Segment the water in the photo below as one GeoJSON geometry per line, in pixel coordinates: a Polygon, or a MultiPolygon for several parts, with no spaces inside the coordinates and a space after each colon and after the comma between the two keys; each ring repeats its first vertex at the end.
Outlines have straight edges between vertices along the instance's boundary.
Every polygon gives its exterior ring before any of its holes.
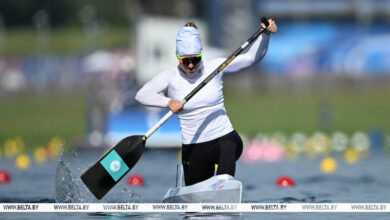
{"type": "MultiPolygon", "coordinates": [[[[0,186],[0,202],[43,202],[47,203],[56,202],[149,202],[161,202],[169,187],[175,186],[176,176],[176,164],[179,162],[176,149],[154,149],[145,151],[139,162],[135,166],[102,200],[96,200],[83,184],[79,176],[100,157],[101,152],[88,151],[76,152],[68,152],[60,160],[54,160],[41,164],[32,163],[31,167],[27,170],[20,170],[15,167],[13,160],[5,159],[0,160],[0,168],[8,171],[11,176],[11,183],[0,186]],[[145,186],[130,187],[126,182],[129,176],[136,173],[142,175],[145,179],[145,186]]],[[[243,202],[276,202],[299,203],[310,202],[314,203],[373,202],[390,203],[390,177],[387,172],[390,165],[390,155],[382,152],[376,152],[354,164],[345,163],[341,154],[333,156],[338,162],[338,169],[332,174],[325,174],[320,172],[319,165],[322,159],[319,157],[315,159],[302,158],[296,161],[287,161],[275,163],[265,163],[249,164],[239,161],[235,178],[243,182],[243,202]],[[294,179],[296,186],[289,188],[281,188],[275,185],[276,180],[283,175],[287,175],[294,179]]],[[[360,218],[379,217],[388,218],[389,214],[350,213],[245,213],[230,215],[212,214],[214,215],[200,214],[169,213],[165,214],[153,213],[131,213],[127,214],[113,214],[108,218],[136,219],[256,219],[260,217],[269,219],[314,218],[328,219],[329,215],[340,218],[360,218]]],[[[43,219],[98,219],[107,218],[107,214],[97,213],[0,213],[0,219],[7,219],[36,218],[43,219]]]]}

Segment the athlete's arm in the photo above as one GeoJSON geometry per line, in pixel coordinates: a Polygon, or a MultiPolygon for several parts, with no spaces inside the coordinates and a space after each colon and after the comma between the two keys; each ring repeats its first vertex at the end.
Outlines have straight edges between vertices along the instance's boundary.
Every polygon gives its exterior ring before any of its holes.
{"type": "Polygon", "coordinates": [[[168,87],[169,81],[170,76],[171,77],[172,73],[168,70],[158,74],[150,81],[145,84],[137,93],[135,97],[136,100],[141,103],[148,106],[159,107],[167,107],[170,99],[164,95],[168,87]]]}
{"type": "Polygon", "coordinates": [[[246,53],[242,54],[238,56],[225,68],[224,73],[232,73],[239,72],[245,69],[250,67],[260,61],[265,55],[267,51],[270,35],[271,33],[275,33],[277,31],[277,27],[275,23],[272,19],[269,19],[269,26],[267,27],[267,31],[263,34],[259,36],[246,53]]]}

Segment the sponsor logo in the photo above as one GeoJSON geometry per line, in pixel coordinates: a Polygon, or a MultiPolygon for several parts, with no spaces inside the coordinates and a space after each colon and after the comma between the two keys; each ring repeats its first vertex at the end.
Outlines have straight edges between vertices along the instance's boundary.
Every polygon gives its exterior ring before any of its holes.
{"type": "Polygon", "coordinates": [[[112,172],[116,172],[120,170],[121,165],[119,161],[115,160],[116,161],[112,161],[110,165],[110,168],[112,172]]]}
{"type": "Polygon", "coordinates": [[[222,180],[220,180],[215,184],[213,186],[213,191],[218,190],[220,190],[224,188],[224,185],[222,180]]]}
{"type": "Polygon", "coordinates": [[[113,179],[114,181],[118,181],[129,169],[128,167],[123,160],[115,150],[112,150],[109,154],[104,157],[100,162],[102,166],[103,166],[113,179]]]}

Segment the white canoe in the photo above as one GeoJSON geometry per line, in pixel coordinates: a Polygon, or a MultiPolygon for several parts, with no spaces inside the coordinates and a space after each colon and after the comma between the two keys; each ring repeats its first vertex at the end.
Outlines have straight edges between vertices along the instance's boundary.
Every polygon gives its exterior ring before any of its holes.
{"type": "Polygon", "coordinates": [[[242,183],[231,176],[227,174],[220,175],[214,176],[206,180],[190,186],[182,187],[178,187],[170,188],[164,197],[163,202],[166,203],[241,203],[242,193],[242,183]]]}

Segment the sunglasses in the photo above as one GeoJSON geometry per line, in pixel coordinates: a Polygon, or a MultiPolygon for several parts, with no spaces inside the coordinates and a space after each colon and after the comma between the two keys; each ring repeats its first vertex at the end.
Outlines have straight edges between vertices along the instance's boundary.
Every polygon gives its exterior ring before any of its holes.
{"type": "Polygon", "coordinates": [[[176,54],[178,59],[180,63],[185,65],[188,66],[191,62],[194,65],[198,64],[201,60],[202,59],[202,55],[203,51],[200,51],[202,52],[198,55],[193,57],[183,57],[178,54],[176,54]]]}

